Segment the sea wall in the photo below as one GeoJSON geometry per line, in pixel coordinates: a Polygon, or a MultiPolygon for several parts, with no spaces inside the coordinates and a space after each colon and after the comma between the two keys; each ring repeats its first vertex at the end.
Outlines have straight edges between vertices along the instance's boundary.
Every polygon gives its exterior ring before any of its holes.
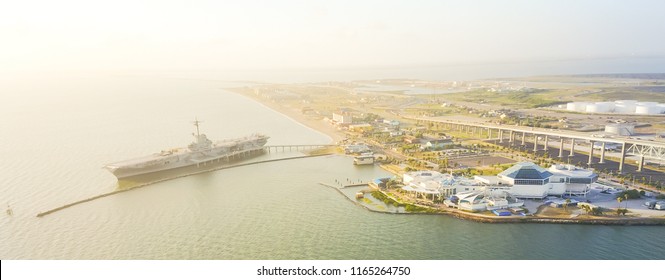
{"type": "Polygon", "coordinates": [[[81,200],[48,210],[37,214],[36,217],[42,217],[77,205],[95,200],[113,195],[148,186],[158,183],[179,178],[200,174],[215,171],[251,165],[280,161],[324,156],[331,155],[328,153],[323,154],[309,155],[292,157],[273,159],[252,162],[218,167],[180,175],[161,179],[141,184],[125,189],[118,190],[102,194],[81,200]]]}

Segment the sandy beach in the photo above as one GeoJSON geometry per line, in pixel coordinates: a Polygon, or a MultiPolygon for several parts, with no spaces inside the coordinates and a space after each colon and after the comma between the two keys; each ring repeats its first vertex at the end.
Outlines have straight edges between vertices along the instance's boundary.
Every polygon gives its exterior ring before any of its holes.
{"type": "Polygon", "coordinates": [[[271,100],[263,99],[251,94],[247,94],[241,90],[235,89],[227,89],[227,90],[244,96],[252,99],[268,108],[284,115],[298,123],[299,123],[311,129],[328,136],[333,144],[337,143],[346,138],[345,134],[329,123],[327,121],[316,116],[310,116],[302,113],[299,108],[295,108],[288,106],[288,103],[278,103],[271,100]]]}

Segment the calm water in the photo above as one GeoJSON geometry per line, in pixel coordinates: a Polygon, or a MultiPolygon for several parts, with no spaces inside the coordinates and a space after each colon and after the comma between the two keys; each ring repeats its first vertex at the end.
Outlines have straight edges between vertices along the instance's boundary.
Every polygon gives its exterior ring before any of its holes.
{"type": "MultiPolygon", "coordinates": [[[[81,76],[34,83],[21,80],[3,83],[0,107],[0,206],[10,203],[14,216],[0,215],[0,259],[663,259],[665,227],[481,224],[443,216],[397,215],[373,213],[352,204],[335,191],[317,184],[346,178],[366,180],[387,174],[378,168],[355,168],[348,157],[334,156],[270,163],[225,170],[169,181],[76,206],[43,218],[35,218],[36,213],[74,201],[113,190],[117,187],[116,179],[100,167],[106,163],[152,153],[168,147],[182,146],[190,142],[192,127],[189,121],[196,117],[204,121],[202,129],[212,140],[259,132],[272,136],[269,144],[316,144],[329,142],[327,137],[304,127],[246,98],[220,90],[223,85],[216,82],[174,79],[81,76]]],[[[284,153],[266,155],[262,158],[294,155],[284,153]]]]}

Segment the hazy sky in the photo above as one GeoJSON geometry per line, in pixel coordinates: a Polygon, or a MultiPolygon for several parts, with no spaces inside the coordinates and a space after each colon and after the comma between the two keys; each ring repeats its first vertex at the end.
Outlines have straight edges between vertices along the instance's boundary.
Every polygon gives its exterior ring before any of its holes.
{"type": "Polygon", "coordinates": [[[665,56],[665,1],[358,1],[163,1],[85,1],[62,0],[52,1],[7,0],[0,3],[0,68],[5,71],[59,70],[190,69],[255,69],[352,67],[410,65],[460,64],[640,56],[665,56]]]}

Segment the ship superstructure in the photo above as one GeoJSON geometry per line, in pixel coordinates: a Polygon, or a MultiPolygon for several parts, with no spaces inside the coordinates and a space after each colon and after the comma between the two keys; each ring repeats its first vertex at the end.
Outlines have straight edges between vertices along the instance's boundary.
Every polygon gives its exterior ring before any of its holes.
{"type": "Polygon", "coordinates": [[[192,123],[196,126],[196,133],[193,133],[195,141],[185,147],[166,150],[147,156],[109,164],[104,167],[115,175],[118,179],[150,173],[185,167],[198,167],[208,164],[227,161],[244,158],[262,152],[269,137],[261,134],[255,134],[240,138],[230,139],[214,142],[208,139],[206,135],[200,133],[200,121],[196,120],[192,123]]]}

